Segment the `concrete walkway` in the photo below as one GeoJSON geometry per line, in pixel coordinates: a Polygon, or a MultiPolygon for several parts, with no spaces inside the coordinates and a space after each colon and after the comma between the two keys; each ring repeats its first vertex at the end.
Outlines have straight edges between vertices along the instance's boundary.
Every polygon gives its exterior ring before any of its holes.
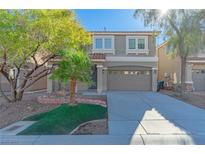
{"type": "Polygon", "coordinates": [[[37,121],[19,121],[17,122],[16,122],[4,128],[0,129],[0,134],[3,135],[16,135],[33,124],[37,121]]]}
{"type": "Polygon", "coordinates": [[[205,110],[203,110],[162,94],[149,92],[110,92],[107,94],[108,98],[109,131],[108,135],[62,135],[22,136],[4,135],[0,135],[0,144],[134,144],[138,145],[143,144],[205,144],[205,110]]]}

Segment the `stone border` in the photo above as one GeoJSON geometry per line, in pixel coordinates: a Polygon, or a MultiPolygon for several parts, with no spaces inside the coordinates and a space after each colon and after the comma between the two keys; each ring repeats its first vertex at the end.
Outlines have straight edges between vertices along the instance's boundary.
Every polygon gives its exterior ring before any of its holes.
{"type": "Polygon", "coordinates": [[[74,132],[78,130],[81,126],[86,125],[88,123],[92,122],[96,122],[104,120],[108,120],[106,119],[96,119],[98,120],[93,120],[85,122],[79,125],[70,132],[69,135],[73,135],[74,132]]]}
{"type": "MultiPolygon", "coordinates": [[[[37,102],[41,103],[42,104],[65,104],[69,101],[68,100],[67,98],[59,98],[44,96],[40,96],[38,97],[37,98],[37,102]]],[[[77,97],[76,100],[78,103],[85,104],[89,104],[100,105],[104,107],[107,107],[107,104],[105,100],[97,99],[91,99],[87,98],[77,97]]]]}

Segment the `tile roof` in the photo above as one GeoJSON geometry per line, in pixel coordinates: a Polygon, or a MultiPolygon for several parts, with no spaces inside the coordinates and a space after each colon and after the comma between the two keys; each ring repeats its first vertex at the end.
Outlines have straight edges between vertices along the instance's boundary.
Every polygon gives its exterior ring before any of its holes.
{"type": "Polygon", "coordinates": [[[89,54],[91,59],[94,60],[105,60],[105,54],[101,53],[92,53],[90,54],[89,54]]]}

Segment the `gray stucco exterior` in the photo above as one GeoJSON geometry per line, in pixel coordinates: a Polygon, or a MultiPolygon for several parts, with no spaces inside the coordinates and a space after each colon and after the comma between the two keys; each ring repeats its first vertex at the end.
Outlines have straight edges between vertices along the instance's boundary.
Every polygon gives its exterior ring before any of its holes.
{"type": "MultiPolygon", "coordinates": [[[[146,56],[152,57],[156,55],[156,41],[155,36],[152,35],[154,34],[147,35],[148,39],[148,47],[149,53],[147,54],[142,53],[136,54],[137,53],[130,54],[132,53],[127,54],[126,51],[126,36],[136,36],[136,37],[140,34],[136,35],[131,34],[133,35],[126,34],[124,35],[112,35],[108,34],[105,36],[114,36],[114,54],[110,53],[105,53],[107,57],[108,56],[121,56],[130,57],[128,56],[145,57],[143,56],[148,57],[146,56]]],[[[87,48],[89,53],[92,53],[93,52],[92,48],[93,49],[92,45],[87,48]]],[[[97,34],[99,35],[94,35],[92,36],[97,36],[101,37],[100,36],[104,37],[105,35],[106,34],[101,35],[97,34]]]]}
{"type": "MultiPolygon", "coordinates": [[[[146,90],[156,91],[157,81],[157,60],[152,60],[145,58],[148,57],[155,59],[156,57],[156,43],[155,36],[152,32],[146,33],[146,35],[139,33],[123,33],[121,34],[117,33],[113,34],[101,32],[103,33],[94,34],[93,32],[92,37],[114,37],[114,49],[113,53],[107,53],[103,51],[96,51],[99,53],[104,53],[106,57],[105,61],[97,62],[98,61],[92,62],[97,65],[97,90],[99,93],[103,91],[110,90],[143,90],[148,91],[146,90]],[[147,43],[148,49],[148,53],[142,53],[144,52],[136,53],[127,53],[127,36],[136,37],[147,37],[148,42],[147,43]],[[129,75],[130,76],[123,75],[123,71],[127,70],[131,73],[135,71],[148,71],[150,75],[142,74],[138,75],[137,77],[129,75]],[[110,74],[113,69],[119,75],[110,74]],[[133,58],[135,57],[139,59],[134,60],[128,58],[133,58]]],[[[78,90],[86,90],[85,85],[79,82],[78,90]]],[[[89,53],[97,53],[93,48],[93,45],[87,48],[89,53]]]]}
{"type": "MultiPolygon", "coordinates": [[[[98,53],[105,55],[105,59],[91,59],[93,63],[97,68],[97,87],[96,91],[99,93],[109,90],[129,90],[156,91],[157,87],[157,62],[158,60],[156,56],[156,42],[155,38],[157,34],[155,34],[152,32],[91,32],[94,44],[94,38],[112,38],[113,47],[110,51],[102,49],[103,50],[95,49],[93,48],[93,44],[87,47],[87,51],[89,54],[98,53]],[[128,51],[127,42],[129,37],[137,37],[135,38],[141,37],[146,39],[145,44],[146,42],[146,49],[137,51],[137,49],[133,53],[128,51]]],[[[90,89],[86,84],[78,82],[77,87],[78,91],[90,89]]]]}

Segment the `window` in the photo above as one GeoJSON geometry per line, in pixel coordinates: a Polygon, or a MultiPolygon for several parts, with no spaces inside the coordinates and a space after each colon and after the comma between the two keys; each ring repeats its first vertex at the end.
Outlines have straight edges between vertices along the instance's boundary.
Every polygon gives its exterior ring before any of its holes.
{"type": "Polygon", "coordinates": [[[136,39],[129,39],[129,49],[136,49],[136,39]]]}
{"type": "Polygon", "coordinates": [[[138,49],[145,49],[145,39],[138,39],[138,49]]]}
{"type": "Polygon", "coordinates": [[[93,52],[97,52],[108,53],[114,53],[114,36],[93,36],[93,52]]]}
{"type": "Polygon", "coordinates": [[[127,51],[125,52],[130,53],[147,53],[147,54],[149,53],[148,46],[148,36],[126,36],[126,49],[127,51]]]}
{"type": "Polygon", "coordinates": [[[102,49],[103,47],[103,42],[102,38],[96,38],[95,41],[95,48],[98,49],[102,49]]]}
{"type": "Polygon", "coordinates": [[[112,39],[110,38],[105,38],[104,41],[104,48],[107,49],[112,49],[112,39]]]}

